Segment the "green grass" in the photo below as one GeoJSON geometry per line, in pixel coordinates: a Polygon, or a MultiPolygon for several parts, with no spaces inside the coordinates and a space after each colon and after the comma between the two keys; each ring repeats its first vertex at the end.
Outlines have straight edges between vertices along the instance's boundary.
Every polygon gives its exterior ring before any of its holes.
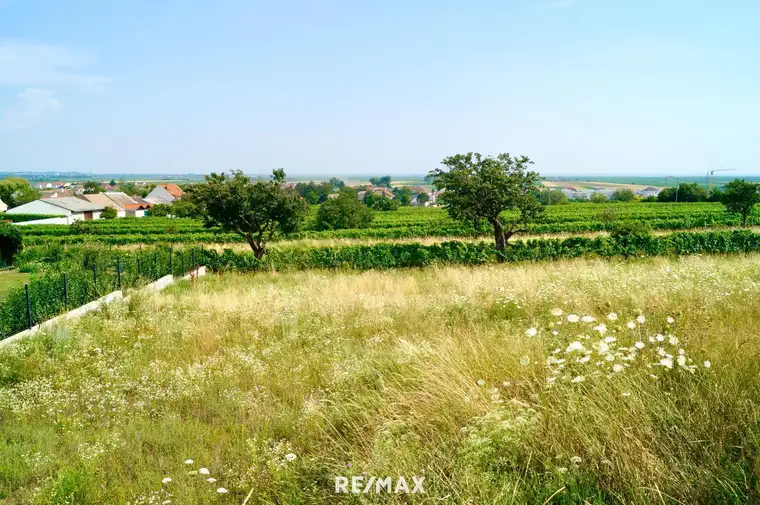
{"type": "Polygon", "coordinates": [[[225,275],[180,285],[160,295],[139,297],[0,353],[0,496],[8,503],[242,503],[250,493],[249,503],[757,503],[760,453],[760,361],[755,350],[760,348],[760,255],[631,261],[577,260],[547,264],[348,273],[309,272],[293,274],[225,275]],[[425,476],[425,496],[335,496],[335,475],[425,476]],[[570,315],[593,315],[597,321],[575,323],[570,315]]]}
{"type": "Polygon", "coordinates": [[[10,270],[12,271],[0,271],[0,300],[4,299],[10,291],[22,285],[29,280],[29,273],[22,273],[10,270]]]}

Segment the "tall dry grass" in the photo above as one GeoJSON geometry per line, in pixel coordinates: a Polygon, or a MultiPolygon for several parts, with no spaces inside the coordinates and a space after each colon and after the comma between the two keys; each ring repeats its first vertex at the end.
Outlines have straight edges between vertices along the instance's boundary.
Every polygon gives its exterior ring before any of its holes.
{"type": "Polygon", "coordinates": [[[294,274],[226,275],[175,288],[160,296],[142,297],[0,353],[0,494],[9,503],[241,503],[250,495],[248,503],[545,503],[693,503],[754,503],[760,499],[757,484],[760,317],[760,256],[645,260],[631,263],[585,260],[544,264],[354,273],[301,272],[294,274]],[[333,477],[364,473],[369,476],[425,476],[425,495],[335,495],[333,477]],[[596,320],[572,322],[574,316],[591,316],[596,320]]]}

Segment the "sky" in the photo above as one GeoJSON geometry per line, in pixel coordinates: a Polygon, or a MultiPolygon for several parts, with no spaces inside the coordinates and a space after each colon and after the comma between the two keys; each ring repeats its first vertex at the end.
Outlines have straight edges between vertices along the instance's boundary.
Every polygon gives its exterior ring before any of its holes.
{"type": "Polygon", "coordinates": [[[668,175],[705,174],[709,169],[734,168],[735,174],[760,175],[760,30],[760,2],[678,0],[83,0],[0,0],[0,171],[59,171],[153,173],[204,173],[234,169],[261,174],[282,166],[288,174],[425,174],[447,156],[472,151],[494,155],[503,152],[530,156],[541,175],[585,174],[668,175]]]}

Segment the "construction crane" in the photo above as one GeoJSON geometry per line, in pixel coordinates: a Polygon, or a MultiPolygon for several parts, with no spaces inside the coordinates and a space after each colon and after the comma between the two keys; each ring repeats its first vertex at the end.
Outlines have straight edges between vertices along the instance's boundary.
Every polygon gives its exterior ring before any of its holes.
{"type": "Polygon", "coordinates": [[[736,169],[726,169],[720,168],[722,169],[717,169],[708,171],[707,176],[709,189],[711,192],[712,188],[712,182],[713,174],[716,172],[727,171],[731,171],[736,169]]]}

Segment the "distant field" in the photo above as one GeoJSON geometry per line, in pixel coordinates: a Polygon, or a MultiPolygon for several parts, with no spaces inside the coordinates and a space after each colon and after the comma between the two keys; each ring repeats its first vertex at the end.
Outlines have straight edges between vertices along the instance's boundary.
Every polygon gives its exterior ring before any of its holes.
{"type": "MultiPolygon", "coordinates": [[[[541,182],[548,187],[565,186],[574,187],[578,189],[589,189],[593,187],[603,187],[613,189],[620,187],[626,187],[632,189],[641,189],[652,186],[658,188],[669,186],[673,187],[679,183],[696,183],[706,187],[708,183],[706,175],[699,176],[669,177],[666,183],[665,177],[613,176],[581,176],[549,177],[541,182]]],[[[713,186],[721,186],[737,178],[760,182],[760,176],[748,176],[736,175],[722,176],[714,175],[713,180],[713,186]]]]}

